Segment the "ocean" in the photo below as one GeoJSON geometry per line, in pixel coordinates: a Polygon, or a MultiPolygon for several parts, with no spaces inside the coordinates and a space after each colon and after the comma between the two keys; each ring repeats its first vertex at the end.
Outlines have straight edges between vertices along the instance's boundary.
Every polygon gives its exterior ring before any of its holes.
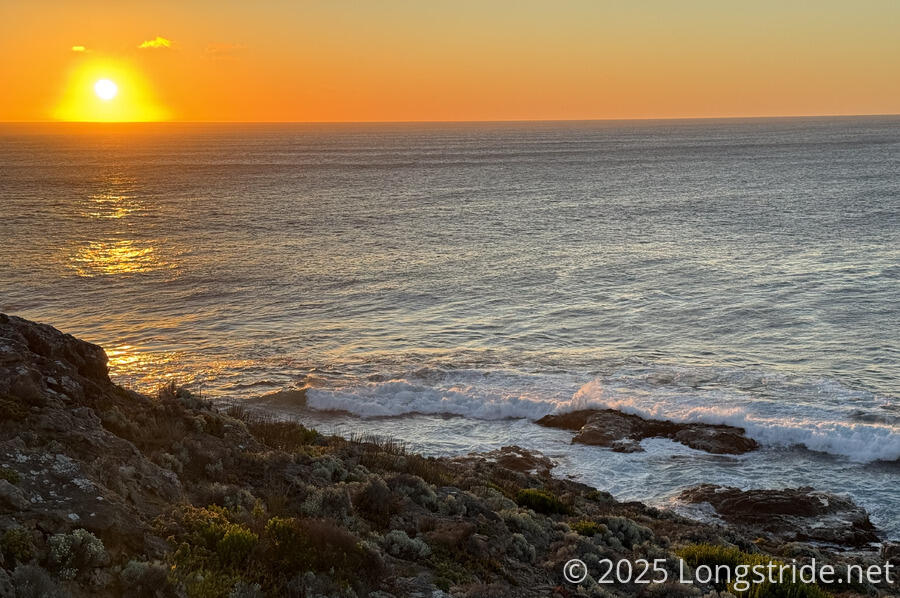
{"type": "Polygon", "coordinates": [[[624,498],[680,510],[679,490],[702,481],[752,488],[808,485],[852,496],[890,538],[900,538],[900,350],[900,117],[450,124],[70,125],[0,125],[0,311],[47,323],[107,348],[113,379],[127,387],[150,391],[171,378],[212,400],[251,404],[337,434],[370,433],[400,438],[426,454],[455,455],[513,444],[542,451],[558,462],[557,475],[571,476],[624,498]],[[571,433],[533,424],[544,414],[589,407],[609,407],[650,417],[740,425],[764,448],[738,457],[709,455],[663,439],[644,441],[644,453],[622,454],[570,443],[571,433]]]}

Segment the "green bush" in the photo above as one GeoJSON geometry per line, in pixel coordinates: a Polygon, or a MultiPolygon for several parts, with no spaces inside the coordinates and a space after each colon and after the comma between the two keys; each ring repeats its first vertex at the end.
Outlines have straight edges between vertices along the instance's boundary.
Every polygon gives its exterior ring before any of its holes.
{"type": "Polygon", "coordinates": [[[269,544],[267,559],[283,570],[304,569],[315,571],[333,571],[332,575],[339,580],[348,582],[357,581],[370,581],[379,578],[382,572],[382,564],[377,553],[365,547],[356,536],[326,520],[272,517],[266,524],[264,535],[269,544]]]}
{"type": "Polygon", "coordinates": [[[235,566],[244,562],[256,546],[258,541],[258,536],[247,528],[241,525],[235,524],[231,524],[217,543],[216,548],[216,553],[218,557],[223,564],[235,566]]]}
{"type": "Polygon", "coordinates": [[[516,503],[520,506],[534,510],[536,512],[544,514],[567,514],[571,512],[571,509],[552,494],[544,490],[534,489],[522,489],[516,495],[516,503]]]}
{"type": "Polygon", "coordinates": [[[186,594],[188,598],[227,598],[233,587],[241,580],[238,576],[225,572],[213,570],[198,570],[188,577],[185,583],[186,594]]]}
{"type": "Polygon", "coordinates": [[[571,524],[570,527],[579,534],[583,536],[593,536],[606,533],[608,529],[605,525],[596,523],[596,522],[588,520],[582,520],[571,524]]]}
{"type": "Polygon", "coordinates": [[[34,555],[35,549],[32,538],[29,532],[23,528],[19,527],[14,527],[5,531],[0,540],[0,552],[5,558],[13,563],[18,562],[24,564],[30,561],[34,555]]]}
{"type": "MultiPolygon", "coordinates": [[[[756,565],[767,566],[770,562],[780,566],[784,563],[761,554],[750,554],[733,547],[727,547],[704,544],[686,546],[676,553],[689,565],[695,568],[701,565],[712,567],[723,564],[733,572],[738,565],[752,567],[756,565]]],[[[718,589],[726,589],[740,598],[829,598],[830,595],[817,586],[788,581],[772,584],[767,582],[760,584],[752,584],[749,590],[741,592],[734,589],[734,582],[718,589]]]]}

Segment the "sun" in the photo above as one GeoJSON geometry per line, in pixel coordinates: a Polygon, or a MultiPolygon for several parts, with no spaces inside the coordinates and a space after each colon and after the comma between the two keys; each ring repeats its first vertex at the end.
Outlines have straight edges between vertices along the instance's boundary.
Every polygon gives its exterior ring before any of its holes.
{"type": "Polygon", "coordinates": [[[118,94],[118,87],[116,83],[108,79],[99,79],[94,85],[94,92],[101,100],[108,101],[113,99],[118,94]]]}
{"type": "Polygon", "coordinates": [[[56,120],[86,122],[142,122],[168,120],[170,112],[161,104],[147,77],[132,63],[126,60],[90,55],[79,54],[62,87],[58,103],[52,114],[56,120]]]}

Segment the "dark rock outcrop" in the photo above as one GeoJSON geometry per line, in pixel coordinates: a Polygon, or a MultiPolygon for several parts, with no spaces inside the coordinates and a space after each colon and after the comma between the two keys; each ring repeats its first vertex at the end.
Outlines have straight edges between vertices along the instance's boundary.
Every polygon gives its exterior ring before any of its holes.
{"type": "Polygon", "coordinates": [[[691,503],[709,503],[721,518],[751,534],[771,536],[781,542],[819,542],[847,546],[862,546],[879,541],[876,531],[865,510],[847,498],[805,487],[776,490],[741,490],[737,488],[705,484],[682,491],[680,500],[691,503]]]}
{"type": "Polygon", "coordinates": [[[669,438],[692,448],[715,454],[742,454],[759,448],[757,442],[745,436],[743,429],[731,426],[696,423],[677,423],[669,421],[648,419],[614,410],[583,410],[557,415],[548,415],[536,421],[539,425],[578,431],[572,442],[608,447],[617,452],[641,452],[640,441],[647,438],[669,438]]]}

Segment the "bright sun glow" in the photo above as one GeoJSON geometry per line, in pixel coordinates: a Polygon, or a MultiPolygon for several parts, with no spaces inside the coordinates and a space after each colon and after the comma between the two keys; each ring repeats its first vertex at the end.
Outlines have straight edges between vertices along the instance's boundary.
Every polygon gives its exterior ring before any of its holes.
{"type": "Polygon", "coordinates": [[[108,79],[100,79],[95,83],[94,88],[95,93],[101,100],[108,101],[114,98],[118,92],[118,86],[112,81],[108,79]]]}
{"type": "Polygon", "coordinates": [[[131,61],[79,55],[77,61],[69,75],[68,81],[64,82],[61,96],[53,114],[56,119],[67,121],[110,122],[165,121],[169,116],[168,111],[161,105],[148,80],[131,61]]]}

